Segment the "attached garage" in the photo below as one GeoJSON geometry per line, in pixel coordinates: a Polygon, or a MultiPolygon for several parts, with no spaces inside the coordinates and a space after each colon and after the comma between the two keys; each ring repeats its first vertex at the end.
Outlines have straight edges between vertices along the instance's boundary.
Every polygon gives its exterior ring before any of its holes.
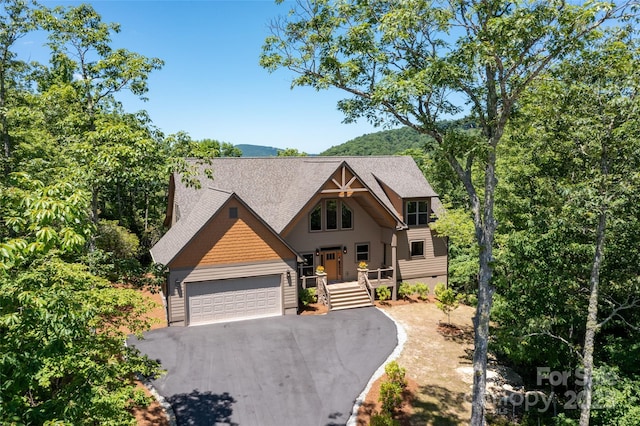
{"type": "Polygon", "coordinates": [[[188,324],[192,325],[232,321],[283,315],[281,281],[282,275],[269,275],[255,277],[186,283],[186,310],[188,314],[188,324]]]}

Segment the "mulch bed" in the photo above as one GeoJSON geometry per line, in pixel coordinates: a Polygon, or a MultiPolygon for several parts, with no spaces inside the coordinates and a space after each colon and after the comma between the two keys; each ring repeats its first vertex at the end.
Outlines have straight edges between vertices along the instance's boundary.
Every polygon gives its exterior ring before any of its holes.
{"type": "MultiPolygon", "coordinates": [[[[371,416],[381,411],[382,405],[378,400],[380,395],[380,384],[387,379],[385,374],[374,382],[358,412],[356,423],[359,426],[366,426],[370,424],[371,416]]],[[[415,394],[418,389],[418,383],[407,377],[407,386],[403,393],[403,401],[401,407],[394,416],[394,419],[398,420],[402,426],[410,426],[410,417],[412,413],[412,401],[415,394]]]]}

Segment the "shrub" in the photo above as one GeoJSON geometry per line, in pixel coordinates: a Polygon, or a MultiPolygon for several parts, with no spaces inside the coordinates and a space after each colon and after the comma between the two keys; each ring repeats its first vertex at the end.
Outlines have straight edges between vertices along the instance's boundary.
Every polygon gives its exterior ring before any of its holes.
{"type": "Polygon", "coordinates": [[[435,287],[434,292],[436,296],[437,300],[436,306],[446,314],[448,318],[448,323],[450,323],[450,315],[451,311],[455,310],[459,305],[459,300],[452,288],[448,288],[442,283],[438,283],[435,287]]]}
{"type": "Polygon", "coordinates": [[[407,282],[402,282],[399,287],[398,291],[398,295],[404,299],[407,299],[415,293],[415,289],[414,286],[407,282]]]}
{"type": "Polygon", "coordinates": [[[403,389],[398,383],[383,381],[380,386],[380,392],[379,401],[382,405],[382,412],[392,416],[398,408],[399,409],[402,403],[402,395],[403,389]]]}
{"type": "Polygon", "coordinates": [[[419,299],[424,301],[428,299],[428,297],[430,290],[428,285],[424,283],[416,283],[414,286],[414,290],[418,295],[419,299]]]}
{"type": "Polygon", "coordinates": [[[385,301],[391,297],[391,290],[387,287],[383,286],[377,288],[376,291],[377,296],[380,301],[385,301]]]}
{"type": "Polygon", "coordinates": [[[400,426],[400,422],[392,418],[390,414],[384,413],[376,413],[371,416],[370,421],[370,426],[400,426]]]}
{"type": "Polygon", "coordinates": [[[95,242],[97,247],[105,252],[111,252],[116,259],[122,259],[135,258],[138,254],[140,244],[137,236],[118,224],[118,221],[99,220],[95,242]]]}
{"type": "Polygon", "coordinates": [[[407,382],[405,378],[406,370],[405,368],[400,367],[398,363],[395,360],[388,363],[385,367],[385,372],[387,376],[389,381],[398,385],[403,389],[407,387],[407,382]]]}
{"type": "Polygon", "coordinates": [[[316,288],[305,288],[300,291],[299,297],[301,302],[305,307],[309,305],[311,303],[315,303],[317,300],[316,288]]]}

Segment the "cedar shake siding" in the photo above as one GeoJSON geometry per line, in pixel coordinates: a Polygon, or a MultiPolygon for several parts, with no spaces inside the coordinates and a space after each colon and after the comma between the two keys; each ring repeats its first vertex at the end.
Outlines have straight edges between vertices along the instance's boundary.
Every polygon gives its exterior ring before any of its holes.
{"type": "Polygon", "coordinates": [[[284,259],[295,259],[295,254],[245,207],[236,200],[230,200],[168,266],[179,269],[183,268],[256,262],[284,259]],[[237,218],[230,218],[229,211],[237,208],[237,218]]]}

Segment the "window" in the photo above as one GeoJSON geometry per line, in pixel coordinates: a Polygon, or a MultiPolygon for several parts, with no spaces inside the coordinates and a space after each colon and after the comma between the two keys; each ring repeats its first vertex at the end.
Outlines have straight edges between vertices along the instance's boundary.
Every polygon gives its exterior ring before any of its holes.
{"type": "Polygon", "coordinates": [[[344,229],[351,229],[353,228],[352,217],[352,213],[351,209],[344,203],[341,203],[342,209],[342,213],[341,228],[344,229]]]}
{"type": "Polygon", "coordinates": [[[353,229],[353,214],[351,209],[342,201],[334,199],[329,199],[318,203],[313,209],[309,215],[309,227],[310,231],[318,231],[327,230],[329,231],[342,229],[344,230],[353,229]]]}
{"type": "Polygon", "coordinates": [[[368,262],[369,260],[369,244],[367,243],[359,243],[361,244],[356,244],[356,261],[358,262],[363,261],[368,262]]]}
{"type": "Polygon", "coordinates": [[[410,244],[411,253],[411,257],[424,257],[424,241],[411,241],[410,244]]]}
{"type": "Polygon", "coordinates": [[[337,210],[337,206],[338,204],[337,200],[327,200],[325,204],[326,216],[326,230],[334,230],[338,229],[337,210]]]}
{"type": "Polygon", "coordinates": [[[429,212],[428,203],[425,199],[421,201],[408,201],[406,204],[406,221],[409,226],[427,225],[429,220],[429,212]]]}
{"type": "Polygon", "coordinates": [[[320,231],[322,228],[322,203],[319,203],[312,211],[310,215],[310,230],[313,231],[320,231]]]}
{"type": "Polygon", "coordinates": [[[303,254],[302,256],[304,260],[300,268],[300,275],[303,276],[313,276],[314,274],[314,255],[312,254],[303,254]]]}
{"type": "Polygon", "coordinates": [[[229,218],[236,219],[234,218],[238,218],[238,208],[236,207],[230,207],[229,210],[229,218]]]}

